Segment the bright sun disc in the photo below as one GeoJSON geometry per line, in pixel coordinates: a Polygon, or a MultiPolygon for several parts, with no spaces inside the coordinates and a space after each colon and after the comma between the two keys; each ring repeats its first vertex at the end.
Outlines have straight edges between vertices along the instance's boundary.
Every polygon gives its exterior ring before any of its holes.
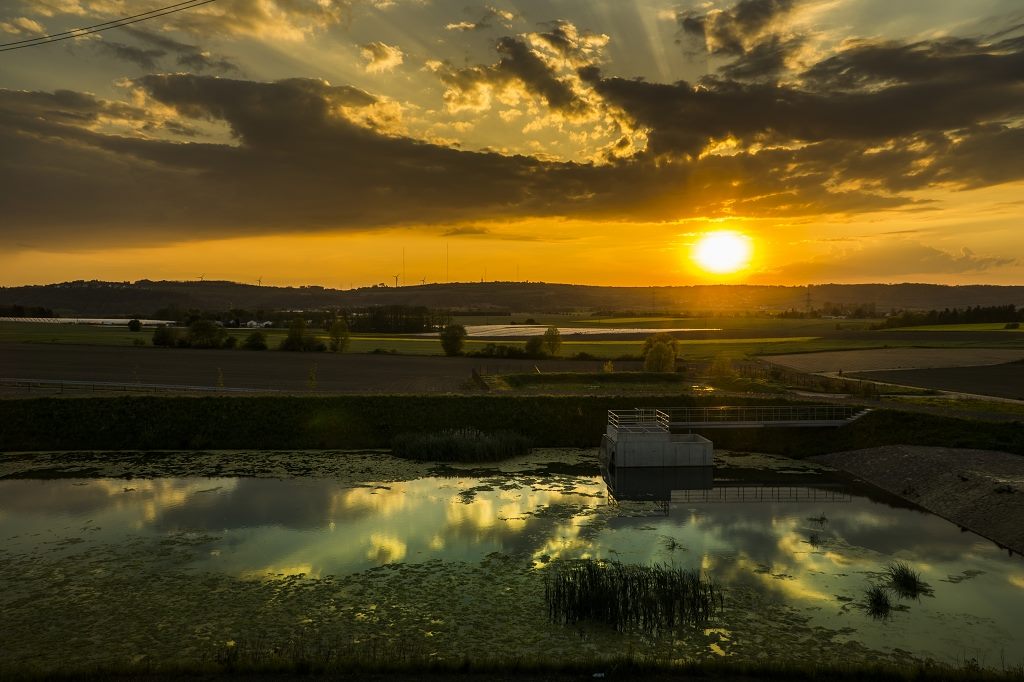
{"type": "Polygon", "coordinates": [[[692,256],[694,261],[703,269],[710,272],[720,274],[733,273],[743,268],[750,262],[752,254],[752,246],[750,238],[740,233],[729,231],[717,231],[704,234],[693,247],[692,256]]]}

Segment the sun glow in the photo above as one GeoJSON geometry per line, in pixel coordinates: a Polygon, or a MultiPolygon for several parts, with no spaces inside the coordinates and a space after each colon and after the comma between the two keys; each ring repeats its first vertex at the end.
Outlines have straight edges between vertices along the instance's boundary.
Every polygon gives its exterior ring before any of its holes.
{"type": "Polygon", "coordinates": [[[692,248],[691,257],[703,270],[717,274],[727,274],[734,273],[746,267],[750,262],[753,250],[752,241],[747,235],[732,231],[715,231],[703,234],[692,248]]]}

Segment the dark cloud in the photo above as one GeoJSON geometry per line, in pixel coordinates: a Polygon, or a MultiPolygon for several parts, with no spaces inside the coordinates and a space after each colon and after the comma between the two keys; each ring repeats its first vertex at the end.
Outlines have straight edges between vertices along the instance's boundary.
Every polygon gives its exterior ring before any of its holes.
{"type": "MultiPolygon", "coordinates": [[[[304,78],[267,83],[187,74],[145,76],[134,82],[158,107],[147,109],[68,91],[50,93],[0,91],[0,212],[4,217],[3,242],[143,242],[301,230],[352,229],[401,224],[471,224],[483,215],[494,221],[543,216],[625,221],[668,220],[699,216],[797,216],[858,213],[929,205],[909,193],[934,188],[975,188],[1024,179],[1024,42],[1013,40],[947,39],[910,43],[854,41],[791,79],[772,83],[723,74],[695,83],[655,83],[605,76],[591,58],[604,37],[582,35],[561,21],[539,33],[500,39],[496,63],[458,68],[443,64],[435,70],[456,96],[467,96],[482,87],[520,87],[542,98],[552,111],[615,118],[643,151],[599,165],[461,150],[406,137],[388,121],[369,114],[388,102],[357,88],[304,78]],[[233,140],[216,144],[145,139],[137,131],[172,132],[195,139],[199,121],[212,121],[230,130],[233,140]],[[582,65],[573,73],[552,64],[560,59],[582,65]],[[122,120],[121,135],[108,132],[122,120]]],[[[905,252],[926,267],[993,268],[1001,263],[966,254],[955,256],[905,252]]],[[[731,18],[736,36],[756,33],[773,21],[751,10],[731,18]]],[[[149,42],[155,50],[173,46],[149,42]]]]}
{"type": "Polygon", "coordinates": [[[495,48],[501,58],[493,65],[456,68],[447,63],[437,69],[440,78],[449,89],[448,97],[450,102],[457,102],[464,99],[472,100],[474,94],[480,86],[502,88],[518,83],[529,92],[543,98],[549,107],[553,110],[572,115],[584,114],[589,108],[588,104],[577,96],[568,79],[558,77],[552,67],[532,48],[522,38],[502,37],[496,44],[495,48]]]}
{"type": "Polygon", "coordinates": [[[225,57],[213,55],[200,47],[175,40],[170,37],[131,27],[124,27],[122,30],[150,47],[141,47],[103,39],[94,43],[98,49],[116,58],[133,63],[147,71],[154,71],[160,68],[161,60],[170,58],[169,63],[196,73],[213,72],[225,74],[233,72],[241,73],[240,67],[225,57]]]}
{"type": "Polygon", "coordinates": [[[466,21],[452,22],[446,25],[446,30],[461,31],[479,31],[489,29],[498,26],[509,28],[511,27],[511,22],[516,18],[516,14],[509,10],[504,10],[491,6],[487,6],[484,11],[483,15],[476,21],[466,21]]]}
{"type": "MultiPolygon", "coordinates": [[[[110,240],[151,242],[214,235],[346,228],[434,221],[456,222],[478,218],[482,212],[495,218],[549,214],[566,204],[561,192],[576,182],[570,175],[582,168],[573,164],[546,164],[530,158],[460,151],[401,137],[354,123],[338,113],[338,107],[368,107],[377,99],[355,88],[330,86],[321,81],[299,79],[264,83],[178,74],[145,77],[136,82],[156,101],[177,110],[184,118],[224,121],[237,139],[237,145],[180,143],[98,133],[85,126],[113,107],[88,96],[0,91],[0,181],[6,189],[0,197],[0,211],[5,217],[4,242],[11,243],[27,235],[59,241],[71,239],[80,247],[110,240]],[[547,182],[560,172],[568,176],[562,181],[547,182]]],[[[130,109],[123,113],[141,117],[146,112],[130,109]]]]}
{"type": "Polygon", "coordinates": [[[760,36],[770,25],[773,20],[791,11],[794,4],[793,0],[742,0],[731,8],[703,13],[691,10],[677,12],[677,20],[683,32],[704,42],[708,51],[714,54],[741,55],[747,51],[750,42],[760,36]]]}
{"type": "Polygon", "coordinates": [[[694,47],[693,52],[733,58],[730,62],[720,69],[727,78],[757,80],[775,78],[786,69],[786,58],[795,53],[806,42],[803,35],[782,35],[775,24],[795,7],[793,0],[742,0],[732,7],[707,11],[681,10],[676,13],[676,18],[682,33],[694,47]]]}
{"type": "Polygon", "coordinates": [[[897,47],[892,45],[856,45],[807,70],[804,84],[751,83],[721,78],[706,78],[696,85],[683,82],[670,85],[603,77],[595,67],[582,70],[581,74],[607,102],[619,108],[650,132],[649,154],[696,154],[711,140],[732,136],[747,144],[773,142],[816,142],[847,140],[871,144],[902,137],[961,130],[984,123],[1011,120],[1024,115],[1024,46],[1012,49],[1003,44],[987,45],[974,40],[960,39],[954,48],[946,41],[897,47]],[[914,59],[897,66],[900,54],[912,55],[914,59]],[[891,56],[879,60],[878,52],[891,56]]]}
{"type": "Polygon", "coordinates": [[[102,40],[95,43],[97,49],[115,58],[135,64],[144,70],[152,71],[158,69],[158,61],[167,54],[165,50],[153,49],[147,49],[106,40],[102,40]]]}

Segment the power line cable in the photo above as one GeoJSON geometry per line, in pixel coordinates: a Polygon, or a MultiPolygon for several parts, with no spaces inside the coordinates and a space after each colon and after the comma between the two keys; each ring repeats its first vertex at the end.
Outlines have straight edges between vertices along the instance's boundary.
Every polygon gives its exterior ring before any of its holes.
{"type": "Polygon", "coordinates": [[[10,51],[20,49],[62,41],[132,24],[167,15],[172,14],[215,2],[217,0],[191,0],[155,9],[145,13],[134,15],[87,27],[80,28],[45,36],[8,43],[0,44],[0,52],[10,51]]]}
{"type": "Polygon", "coordinates": [[[124,21],[166,10],[184,5],[192,5],[200,0],[185,0],[187,1],[151,10],[146,12],[88,26],[73,29],[57,33],[40,36],[33,38],[5,43],[0,43],[0,48],[26,43],[46,40],[69,34],[72,34],[112,24],[117,24],[124,21]]]}

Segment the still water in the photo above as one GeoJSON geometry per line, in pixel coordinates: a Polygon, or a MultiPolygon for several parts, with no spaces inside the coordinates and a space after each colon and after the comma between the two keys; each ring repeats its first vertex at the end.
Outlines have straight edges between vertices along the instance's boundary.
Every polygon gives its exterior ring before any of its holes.
{"type": "MultiPolygon", "coordinates": [[[[426,655],[551,656],[637,652],[676,658],[785,656],[808,661],[827,655],[859,660],[909,661],[913,658],[999,667],[1024,663],[1024,561],[969,531],[814,465],[767,458],[723,455],[714,473],[714,494],[677,494],[673,502],[615,500],[599,476],[531,471],[529,467],[453,470],[397,481],[304,479],[203,478],[0,480],[0,604],[10,636],[0,650],[0,662],[61,665],[70,655],[98,662],[206,658],[218,647],[248,637],[294,637],[294,631],[355,641],[380,635],[420,646],[426,655]],[[706,628],[655,637],[548,624],[543,602],[544,574],[557,561],[582,557],[700,569],[725,589],[727,610],[706,628]],[[863,609],[865,593],[894,558],[910,563],[933,589],[933,596],[899,600],[890,619],[874,620],[863,609]]],[[[570,465],[589,462],[594,453],[583,450],[570,465]]]]}

